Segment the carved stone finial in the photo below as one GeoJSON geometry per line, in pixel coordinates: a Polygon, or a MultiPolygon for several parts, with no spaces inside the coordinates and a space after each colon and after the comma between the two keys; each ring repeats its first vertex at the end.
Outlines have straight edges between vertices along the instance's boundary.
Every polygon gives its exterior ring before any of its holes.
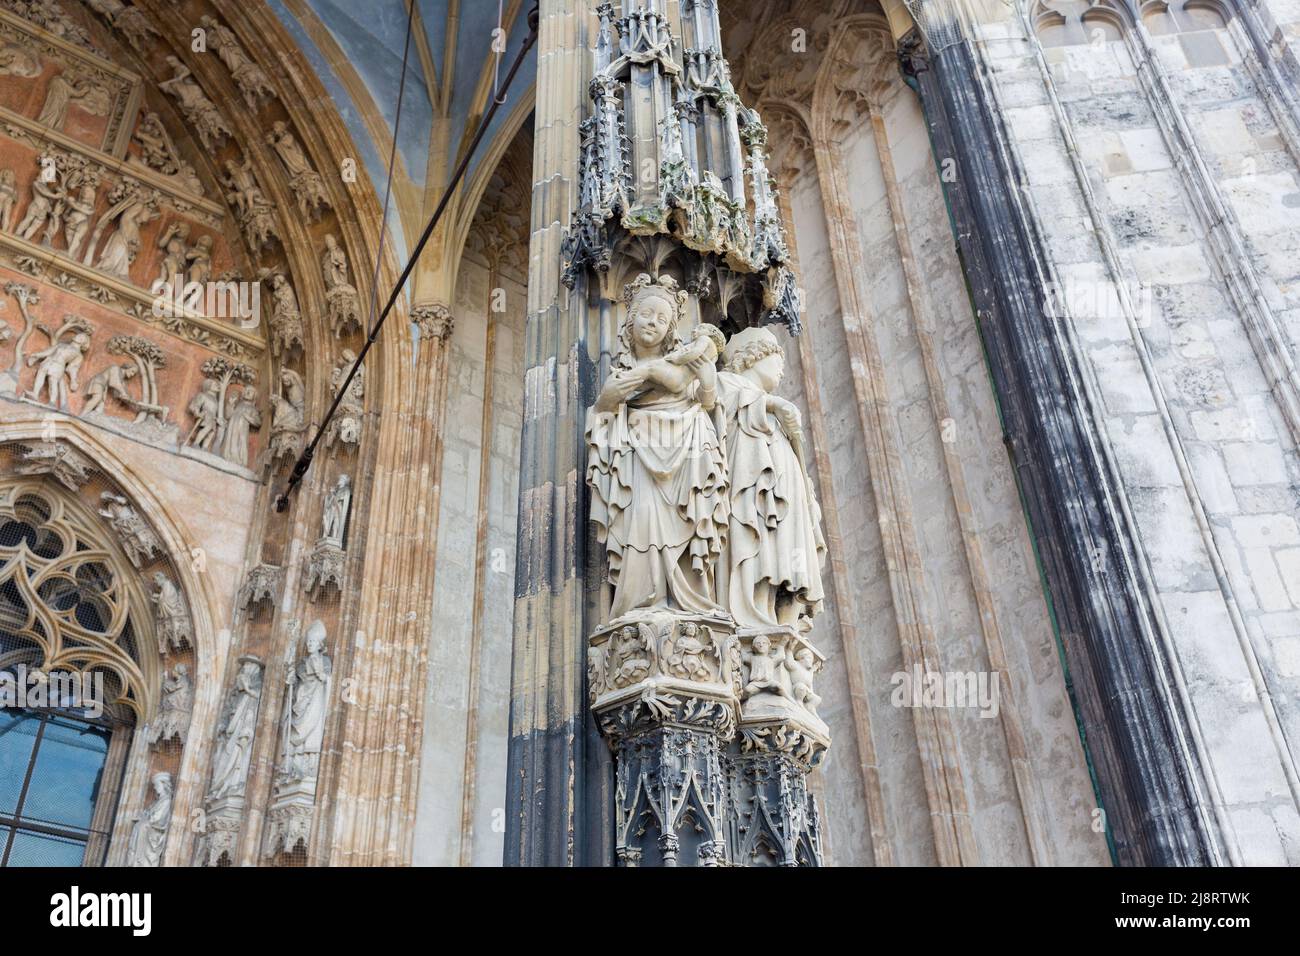
{"type": "Polygon", "coordinates": [[[282,575],[282,567],[261,562],[250,570],[237,596],[237,607],[252,614],[261,603],[273,604],[279,591],[282,575]]]}

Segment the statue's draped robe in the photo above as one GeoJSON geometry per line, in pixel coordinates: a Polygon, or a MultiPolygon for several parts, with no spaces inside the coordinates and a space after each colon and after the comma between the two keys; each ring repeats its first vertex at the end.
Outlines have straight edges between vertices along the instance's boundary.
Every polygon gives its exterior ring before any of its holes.
{"type": "Polygon", "coordinates": [[[715,598],[714,569],[723,548],[727,519],[725,458],[710,416],[694,398],[695,386],[680,395],[654,387],[635,397],[616,414],[589,413],[586,432],[589,450],[587,481],[592,490],[592,520],[596,523],[598,540],[605,545],[614,592],[611,621],[637,609],[665,608],[697,613],[721,613],[715,598]]]}
{"type": "Polygon", "coordinates": [[[820,510],[811,481],[783,430],[766,408],[768,394],[744,376],[729,372],[719,373],[718,394],[726,431],[730,510],[726,557],[720,565],[718,587],[737,623],[744,628],[794,623],[798,617],[816,615],[823,599],[820,571],[826,548],[820,525],[820,510]]]}

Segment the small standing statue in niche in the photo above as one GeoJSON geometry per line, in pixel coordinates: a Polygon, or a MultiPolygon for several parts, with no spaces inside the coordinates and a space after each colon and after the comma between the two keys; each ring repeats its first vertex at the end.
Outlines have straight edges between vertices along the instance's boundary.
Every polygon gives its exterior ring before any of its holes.
{"type": "Polygon", "coordinates": [[[232,463],[241,467],[248,467],[248,446],[251,430],[261,428],[261,413],[256,404],[257,390],[251,385],[244,385],[237,396],[231,399],[228,408],[224,435],[221,447],[221,453],[224,458],[232,463]]]}
{"type": "Polygon", "coordinates": [[[286,367],[281,369],[280,377],[281,391],[271,396],[272,416],[269,452],[273,460],[286,456],[295,457],[302,452],[305,428],[305,388],[301,376],[293,370],[286,367]]]}
{"type": "Polygon", "coordinates": [[[193,685],[188,675],[188,666],[184,663],[177,663],[171,677],[163,677],[163,693],[158,714],[150,724],[147,738],[150,744],[164,743],[174,738],[184,745],[193,707],[193,685]]]}
{"type": "Polygon", "coordinates": [[[700,354],[677,353],[682,365],[665,360],[684,344],[678,330],[687,296],[670,276],[655,280],[644,273],[624,290],[627,314],[619,330],[617,356],[587,421],[588,464],[586,481],[592,489],[591,516],[609,559],[609,577],[615,589],[610,617],[615,621],[630,613],[661,609],[721,615],[714,588],[715,566],[723,546],[727,522],[726,463],[711,415],[716,399],[717,371],[706,355],[717,343],[697,343],[700,354]]]}
{"type": "Polygon", "coordinates": [[[327,234],[321,262],[326,291],[327,306],[332,328],[337,339],[352,326],[361,327],[359,297],[356,288],[349,283],[349,268],[346,256],[333,234],[327,234]]]}
{"type": "MultiPolygon", "coordinates": [[[[359,366],[340,402],[335,416],[328,428],[325,440],[326,447],[336,453],[339,446],[352,450],[356,449],[359,444],[364,413],[365,368],[359,366]]],[[[331,388],[334,395],[340,395],[350,370],[356,362],[356,355],[352,350],[344,348],[340,360],[331,373],[331,388]]]]}
{"type": "Polygon", "coordinates": [[[99,514],[106,519],[114,530],[133,565],[139,570],[152,560],[153,555],[163,550],[157,536],[130,505],[127,499],[106,490],[101,494],[99,514]]]}
{"type": "Polygon", "coordinates": [[[316,619],[308,628],[305,638],[306,649],[303,658],[289,668],[286,679],[287,697],[282,724],[281,752],[277,776],[281,782],[301,782],[316,778],[322,746],[332,678],[332,663],[324,648],[327,636],[324,623],[316,619]]]}
{"type": "Polygon", "coordinates": [[[262,688],[262,669],[257,661],[245,659],[242,664],[226,703],[214,752],[212,780],[207,797],[210,801],[243,794],[247,773],[251,759],[251,752],[262,688]]]}
{"type": "Polygon", "coordinates": [[[719,374],[719,400],[725,421],[730,485],[730,515],[725,558],[719,565],[719,591],[737,623],[743,627],[795,626],[806,632],[821,607],[823,596],[820,568],[827,552],[820,524],[820,511],[807,467],[798,408],[773,393],[784,375],[784,354],[774,334],[767,328],[746,328],[730,339],[724,352],[727,369],[719,374]]]}
{"type": "Polygon", "coordinates": [[[343,546],[352,494],[350,479],[347,474],[340,474],[334,487],[325,499],[322,518],[322,541],[341,547],[343,546]]]}
{"type": "Polygon", "coordinates": [[[151,593],[151,599],[155,605],[155,616],[159,653],[164,656],[171,649],[180,649],[193,640],[193,629],[185,602],[178,588],[165,574],[160,571],[153,574],[155,590],[151,593]]]}
{"type": "Polygon", "coordinates": [[[137,816],[129,840],[126,865],[130,867],[156,867],[160,865],[167,838],[172,808],[173,787],[171,774],[167,772],[158,772],[151,778],[151,785],[155,798],[142,814],[137,816]]]}

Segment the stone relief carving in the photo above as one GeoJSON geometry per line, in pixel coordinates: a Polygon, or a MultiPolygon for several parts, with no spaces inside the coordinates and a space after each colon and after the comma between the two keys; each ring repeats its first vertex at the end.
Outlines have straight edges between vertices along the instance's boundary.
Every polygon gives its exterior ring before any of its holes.
{"type": "Polygon", "coordinates": [[[189,68],[173,55],[167,55],[166,62],[173,72],[173,77],[158,84],[159,88],[176,99],[182,113],[197,132],[205,149],[211,150],[221,145],[228,136],[232,135],[228,125],[218,109],[202,90],[189,68]]]}
{"type": "Polygon", "coordinates": [[[239,608],[251,614],[262,604],[273,604],[280,587],[283,570],[278,566],[262,563],[251,569],[238,593],[236,603],[239,608]]]}
{"type": "Polygon", "coordinates": [[[784,354],[774,334],[766,328],[747,328],[731,338],[725,349],[726,369],[719,374],[719,392],[726,433],[731,505],[728,529],[728,561],[720,565],[719,578],[730,612],[741,627],[761,627],[807,623],[820,609],[823,598],[820,571],[827,550],[820,525],[821,513],[808,471],[799,412],[794,404],[774,394],[784,374],[784,354]]]}
{"type": "Polygon", "coordinates": [[[104,52],[94,45],[87,31],[73,20],[56,0],[1,0],[0,7],[24,19],[62,39],[103,56],[104,52]]]}
{"type": "Polygon", "coordinates": [[[18,194],[17,189],[15,172],[11,169],[5,168],[0,170],[0,231],[8,232],[12,230],[16,211],[18,194]]]}
{"type": "Polygon", "coordinates": [[[272,419],[270,428],[269,453],[272,460],[288,457],[294,460],[302,452],[306,434],[305,404],[305,387],[301,377],[297,372],[286,367],[281,369],[279,379],[280,391],[270,396],[272,419]]]}
{"type": "Polygon", "coordinates": [[[194,420],[194,424],[183,440],[183,445],[217,453],[237,463],[246,464],[248,430],[260,426],[260,414],[254,405],[251,411],[240,402],[247,400],[241,393],[227,403],[230,386],[250,387],[255,378],[255,372],[251,367],[219,357],[204,361],[202,368],[205,378],[198,393],[191,399],[186,411],[194,420]],[[232,416],[237,409],[241,415],[242,446],[238,436],[231,438],[229,450],[227,440],[232,416]],[[238,453],[243,458],[229,458],[228,450],[238,453]]]}
{"type": "Polygon", "coordinates": [[[66,121],[68,108],[72,103],[76,103],[88,111],[102,115],[107,113],[109,106],[107,98],[103,90],[95,86],[89,78],[80,76],[75,71],[69,70],[52,77],[48,85],[45,100],[36,120],[39,124],[61,131],[66,121]]]}
{"type": "Polygon", "coordinates": [[[421,340],[445,340],[450,337],[454,329],[454,317],[449,307],[440,303],[427,303],[413,306],[410,319],[418,326],[421,340]]]}
{"type": "Polygon", "coordinates": [[[87,5],[107,21],[115,30],[123,35],[134,49],[143,53],[159,34],[142,11],[133,6],[129,6],[119,0],[87,0],[87,5]]]}
{"type": "Polygon", "coordinates": [[[243,658],[233,686],[226,698],[214,752],[212,777],[207,796],[209,802],[235,796],[242,797],[252,754],[252,746],[262,691],[263,676],[261,662],[253,658],[243,658]]]}
{"type": "Polygon", "coordinates": [[[193,642],[193,626],[185,601],[177,587],[162,571],[153,574],[154,588],[150,595],[155,607],[155,622],[160,655],[165,655],[171,650],[179,650],[193,642]]]}
{"type": "Polygon", "coordinates": [[[90,347],[92,327],[77,315],[65,315],[63,325],[53,332],[37,321],[34,327],[45,335],[49,343],[48,347],[27,357],[25,362],[29,367],[39,364],[33,385],[27,394],[28,398],[40,403],[42,388],[47,392],[48,404],[65,411],[70,410],[70,396],[78,390],[78,374],[90,347]],[[65,341],[64,335],[72,336],[65,341]]]}
{"type": "Polygon", "coordinates": [[[51,476],[70,491],[78,492],[89,479],[93,465],[85,456],[67,444],[56,441],[23,442],[20,446],[22,459],[15,469],[17,474],[24,476],[51,476]]]}
{"type": "Polygon", "coordinates": [[[247,54],[236,38],[233,32],[210,16],[204,15],[198,21],[207,32],[207,42],[225,65],[242,94],[249,110],[256,111],[263,102],[275,98],[276,94],[266,74],[247,54]]]}
{"type": "Polygon", "coordinates": [[[251,385],[245,384],[229,402],[226,412],[225,429],[221,444],[221,455],[233,464],[243,467],[248,467],[248,447],[251,430],[261,428],[261,413],[257,405],[257,390],[251,385]]]}
{"type": "Polygon", "coordinates": [[[148,726],[146,738],[152,746],[175,739],[184,746],[194,704],[194,691],[192,682],[188,675],[188,665],[178,662],[170,676],[165,675],[162,685],[162,695],[158,713],[148,726]]]}
{"type": "Polygon", "coordinates": [[[161,196],[156,190],[150,190],[131,180],[124,180],[111,189],[108,196],[111,205],[99,219],[84,252],[83,263],[89,265],[93,262],[95,267],[109,274],[130,281],[130,268],[140,249],[140,231],[142,226],[158,218],[161,196]],[[96,250],[105,231],[112,225],[117,226],[96,256],[96,250]]]}
{"type": "Polygon", "coordinates": [[[324,623],[316,619],[307,629],[302,656],[295,661],[297,640],[290,642],[280,732],[280,744],[272,803],[267,813],[266,854],[273,855],[281,850],[291,851],[300,843],[306,846],[309,836],[332,681],[332,662],[325,650],[327,634],[324,623]]]}
{"type": "Polygon", "coordinates": [[[157,370],[165,366],[165,353],[157,344],[137,336],[119,335],[111,337],[106,350],[113,355],[129,356],[133,361],[119,365],[111,365],[95,375],[86,385],[82,416],[107,414],[106,401],[109,397],[137,414],[132,425],[138,426],[149,425],[156,431],[167,426],[168,407],[159,403],[159,393],[156,378],[157,370]],[[139,379],[141,392],[139,399],[130,394],[129,383],[139,379]]]}
{"type": "Polygon", "coordinates": [[[717,371],[704,355],[672,360],[667,356],[684,343],[679,328],[687,296],[669,276],[656,280],[644,273],[626,288],[627,313],[618,333],[619,351],[587,423],[588,460],[587,481],[592,490],[592,517],[607,555],[614,595],[610,616],[615,621],[637,610],[664,608],[696,613],[722,613],[714,592],[715,562],[722,549],[729,511],[725,490],[726,462],[711,416],[716,399],[717,371]],[[662,447],[639,436],[665,430],[681,439],[685,447],[662,447]]]}
{"type": "Polygon", "coordinates": [[[322,178],[311,166],[297,139],[284,121],[275,121],[266,142],[273,147],[282,162],[289,179],[290,186],[296,197],[301,214],[306,220],[314,222],[319,218],[323,208],[332,208],[322,178]]]}
{"type": "Polygon", "coordinates": [[[160,772],[153,775],[150,786],[155,797],[144,812],[136,817],[129,840],[126,865],[130,867],[159,867],[165,846],[172,812],[173,786],[171,774],[167,772],[160,772]]]}
{"type": "Polygon", "coordinates": [[[184,161],[157,113],[144,112],[131,137],[141,147],[140,157],[131,157],[130,161],[138,163],[174,180],[184,190],[201,196],[204,192],[201,181],[193,167],[184,161]]]}
{"type": "Polygon", "coordinates": [[[322,510],[322,532],[308,559],[304,583],[305,588],[314,601],[322,590],[331,584],[341,591],[345,562],[344,542],[352,495],[351,480],[347,474],[341,474],[325,498],[322,510]]]}
{"type": "MultiPolygon", "coordinates": [[[[326,432],[325,447],[336,453],[339,448],[355,451],[359,445],[364,414],[365,368],[360,366],[339,403],[337,410],[326,432]]],[[[331,388],[334,396],[340,395],[349,372],[356,361],[356,354],[346,347],[341,353],[340,360],[331,373],[331,388]]]]}
{"type": "Polygon", "coordinates": [[[277,783],[299,783],[316,779],[322,747],[332,679],[332,662],[325,650],[327,635],[324,623],[318,620],[310,625],[304,637],[304,651],[302,657],[288,669],[286,680],[286,696],[281,729],[281,747],[276,772],[277,783]]]}
{"type": "Polygon", "coordinates": [[[278,357],[281,353],[303,347],[304,341],[303,323],[296,295],[291,284],[282,272],[275,271],[266,273],[271,292],[271,312],[268,322],[273,353],[278,357]]]}
{"type": "Polygon", "coordinates": [[[228,190],[226,198],[235,207],[242,231],[252,251],[259,252],[280,239],[275,222],[275,207],[265,196],[257,182],[249,159],[241,165],[232,160],[226,160],[225,167],[227,171],[224,183],[228,190]]]}
{"type": "Polygon", "coordinates": [[[358,290],[349,282],[349,265],[345,254],[334,235],[328,234],[324,238],[325,248],[322,254],[321,265],[326,291],[326,297],[329,319],[336,338],[344,334],[352,327],[362,328],[358,290]]]}
{"type": "Polygon", "coordinates": [[[106,491],[101,494],[98,513],[107,519],[133,566],[140,569],[152,561],[154,555],[163,553],[163,549],[155,533],[139,516],[124,497],[106,491]]]}
{"type": "Polygon", "coordinates": [[[592,490],[591,518],[606,552],[613,594],[609,621],[591,633],[588,648],[588,691],[599,725],[616,752],[616,852],[622,864],[816,863],[820,857],[820,824],[804,778],[830,744],[814,684],[823,659],[805,636],[823,601],[819,568],[826,552],[797,407],[774,394],[783,373],[784,354],[776,337],[768,329],[746,328],[728,340],[708,322],[681,333],[686,295],[671,277],[642,275],[624,289],[625,311],[610,372],[587,418],[588,482],[592,490]],[[692,792],[673,769],[667,800],[661,792],[666,767],[691,767],[703,789],[692,792]],[[676,798],[698,801],[684,818],[676,798]]]}

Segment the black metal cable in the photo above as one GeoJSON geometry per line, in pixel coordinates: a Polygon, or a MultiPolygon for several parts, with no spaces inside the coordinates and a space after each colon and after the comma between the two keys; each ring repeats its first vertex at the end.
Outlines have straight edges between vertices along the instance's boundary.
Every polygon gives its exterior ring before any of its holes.
{"type": "Polygon", "coordinates": [[[431,237],[469,163],[498,110],[505,102],[505,95],[538,37],[539,13],[538,4],[534,3],[528,14],[529,33],[484,116],[455,170],[440,200],[393,288],[385,307],[369,333],[367,339],[311,441],[295,462],[284,491],[275,501],[276,512],[286,511],[290,495],[301,482],[313,460],[315,451],[342,399],[400,295],[424,248],[431,237]]]}

